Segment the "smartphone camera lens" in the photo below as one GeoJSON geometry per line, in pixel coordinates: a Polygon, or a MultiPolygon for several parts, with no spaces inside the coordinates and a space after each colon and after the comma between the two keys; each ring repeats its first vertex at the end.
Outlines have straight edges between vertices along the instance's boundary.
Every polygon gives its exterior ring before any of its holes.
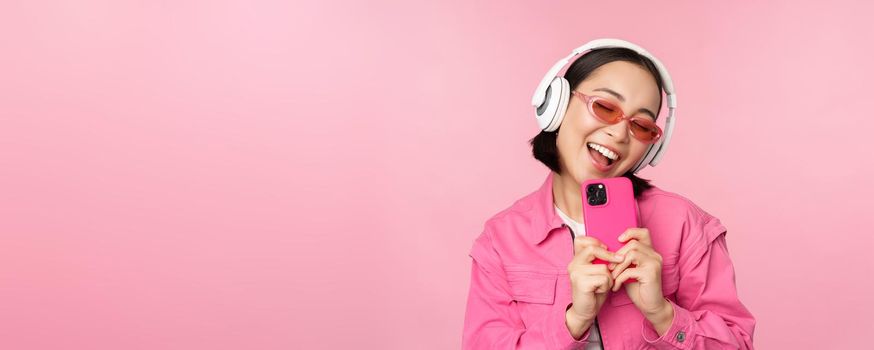
{"type": "Polygon", "coordinates": [[[605,186],[601,183],[597,183],[593,184],[589,184],[586,189],[586,195],[588,204],[593,206],[605,204],[607,201],[606,194],[606,190],[605,186]]]}

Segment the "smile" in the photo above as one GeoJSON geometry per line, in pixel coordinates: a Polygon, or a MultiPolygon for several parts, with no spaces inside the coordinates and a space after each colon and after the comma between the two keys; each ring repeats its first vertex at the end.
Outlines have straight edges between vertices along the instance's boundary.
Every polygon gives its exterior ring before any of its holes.
{"type": "Polygon", "coordinates": [[[605,146],[592,142],[587,143],[589,151],[588,153],[594,167],[601,172],[609,172],[621,157],[619,153],[605,146]]]}

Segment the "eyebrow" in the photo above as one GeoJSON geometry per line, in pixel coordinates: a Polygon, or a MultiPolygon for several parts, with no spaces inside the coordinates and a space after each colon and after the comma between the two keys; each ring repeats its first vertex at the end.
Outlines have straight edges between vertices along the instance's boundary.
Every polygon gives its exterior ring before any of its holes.
{"type": "MultiPolygon", "coordinates": [[[[599,88],[592,90],[595,91],[603,91],[608,93],[616,97],[621,102],[625,102],[625,100],[624,96],[623,96],[617,92],[608,88],[599,88]]],[[[651,116],[653,120],[655,120],[657,115],[648,109],[644,108],[639,108],[636,113],[645,113],[651,116]]]]}

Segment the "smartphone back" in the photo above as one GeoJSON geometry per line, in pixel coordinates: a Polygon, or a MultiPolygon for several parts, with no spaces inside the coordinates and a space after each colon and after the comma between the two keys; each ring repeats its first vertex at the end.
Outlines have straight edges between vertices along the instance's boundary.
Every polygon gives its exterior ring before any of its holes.
{"type": "MultiPolygon", "coordinates": [[[[591,179],[584,182],[581,187],[583,204],[583,218],[587,236],[595,237],[607,245],[609,251],[614,252],[620,249],[625,243],[619,242],[618,237],[630,227],[639,227],[637,204],[634,197],[633,188],[629,179],[625,177],[612,177],[614,178],[591,179]]],[[[593,263],[607,263],[597,258],[593,263]]]]}

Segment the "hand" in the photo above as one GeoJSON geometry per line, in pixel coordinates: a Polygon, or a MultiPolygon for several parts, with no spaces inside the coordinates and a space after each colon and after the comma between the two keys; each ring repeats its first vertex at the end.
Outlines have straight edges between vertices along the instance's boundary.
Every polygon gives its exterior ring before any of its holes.
{"type": "Polygon", "coordinates": [[[662,256],[653,249],[649,230],[645,228],[630,228],[618,237],[620,242],[628,242],[616,252],[626,258],[619,264],[609,264],[608,269],[612,270],[611,277],[615,280],[612,287],[613,292],[617,291],[624,284],[628,295],[635,305],[657,329],[663,328],[660,334],[668,327],[662,327],[665,323],[669,326],[673,318],[673,308],[663,295],[661,274],[663,261],[662,256]],[[631,278],[635,278],[637,282],[626,282],[631,278]]]}
{"type": "Polygon", "coordinates": [[[605,264],[592,264],[595,258],[617,263],[623,261],[622,257],[608,251],[606,244],[593,237],[585,236],[577,236],[574,240],[574,256],[568,266],[568,270],[572,288],[572,308],[567,312],[572,312],[576,319],[585,322],[590,322],[594,319],[604,302],[608,293],[613,285],[613,278],[605,264]]]}

